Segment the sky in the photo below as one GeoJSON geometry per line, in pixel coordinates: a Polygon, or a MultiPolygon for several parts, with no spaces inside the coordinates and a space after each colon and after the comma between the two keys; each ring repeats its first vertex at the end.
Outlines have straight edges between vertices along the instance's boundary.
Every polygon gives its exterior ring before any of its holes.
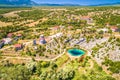
{"type": "Polygon", "coordinates": [[[38,3],[46,3],[59,4],[64,4],[62,3],[67,4],[74,4],[87,5],[100,4],[109,3],[113,3],[120,2],[120,0],[32,0],[38,3]]]}

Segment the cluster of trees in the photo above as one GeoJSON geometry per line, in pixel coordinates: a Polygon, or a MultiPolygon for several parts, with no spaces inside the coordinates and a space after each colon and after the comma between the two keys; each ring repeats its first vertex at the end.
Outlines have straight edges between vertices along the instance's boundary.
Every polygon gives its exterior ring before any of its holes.
{"type": "Polygon", "coordinates": [[[101,45],[96,44],[96,46],[92,48],[92,56],[94,57],[97,52],[98,52],[100,48],[104,47],[101,45]]]}
{"type": "Polygon", "coordinates": [[[0,32],[1,30],[0,34],[1,32],[0,36],[0,40],[1,39],[7,36],[8,33],[17,32],[18,31],[27,29],[27,27],[19,26],[9,26],[5,27],[0,27],[0,32]]]}
{"type": "Polygon", "coordinates": [[[109,58],[105,58],[105,62],[101,63],[109,67],[108,70],[109,70],[114,73],[120,73],[120,61],[112,62],[114,61],[107,59],[109,58]]]}
{"type": "MultiPolygon", "coordinates": [[[[42,23],[41,25],[59,25],[63,24],[63,22],[60,20],[54,20],[51,19],[47,20],[47,21],[42,23]]],[[[65,24],[66,23],[64,23],[64,24],[65,24]]]]}
{"type": "Polygon", "coordinates": [[[31,9],[27,7],[25,8],[19,8],[15,7],[17,8],[14,7],[12,8],[0,8],[0,14],[8,13],[9,12],[18,10],[22,10],[31,9]]]}
{"type": "Polygon", "coordinates": [[[2,15],[0,15],[0,21],[5,22],[12,22],[13,24],[14,25],[19,24],[23,21],[26,21],[27,19],[28,18],[16,17],[5,17],[2,15]],[[18,21],[18,22],[17,23],[17,21],[18,21]]]}
{"type": "MultiPolygon", "coordinates": [[[[3,80],[94,80],[92,79],[97,80],[116,80],[113,78],[109,75],[108,75],[104,72],[103,72],[102,68],[97,65],[95,62],[94,67],[92,70],[88,71],[87,70],[87,69],[85,70],[90,74],[79,73],[75,73],[79,71],[75,71],[74,67],[73,69],[70,68],[58,70],[58,66],[57,64],[53,62],[39,61],[40,62],[30,61],[29,63],[23,64],[11,64],[11,63],[7,61],[1,64],[0,65],[0,79],[3,80]],[[76,76],[76,74],[81,74],[78,76],[76,76]]],[[[109,68],[115,71],[119,72],[119,68],[120,66],[118,62],[116,63],[114,63],[110,61],[108,61],[110,64],[109,66],[112,67],[110,66],[115,67],[113,66],[117,67],[115,68],[109,68]],[[113,65],[111,64],[114,64],[115,65],[113,65]]],[[[85,61],[82,65],[84,68],[86,65],[86,61],[91,57],[87,57],[85,61]]]]}
{"type": "Polygon", "coordinates": [[[120,16],[116,14],[114,15],[110,13],[105,13],[100,16],[94,16],[93,19],[96,20],[96,24],[100,26],[105,26],[107,22],[108,24],[108,21],[110,25],[114,25],[119,24],[120,18],[120,16]]]}
{"type": "MultiPolygon", "coordinates": [[[[119,44],[120,40],[120,38],[117,38],[116,40],[117,44],[115,45],[120,46],[120,42],[119,44]]],[[[119,49],[120,49],[120,48],[119,47],[119,49]]]]}
{"type": "Polygon", "coordinates": [[[95,10],[91,8],[92,9],[86,8],[82,9],[74,12],[75,13],[73,14],[85,16],[88,15],[89,12],[93,12],[95,10]]]}
{"type": "Polygon", "coordinates": [[[89,74],[89,75],[84,74],[80,75],[77,77],[75,77],[77,78],[73,80],[115,80],[117,79],[113,78],[112,77],[101,73],[99,74],[92,70],[91,70],[89,74]]]}
{"type": "Polygon", "coordinates": [[[10,12],[16,10],[15,8],[1,8],[0,10],[0,14],[2,14],[10,12]]]}
{"type": "Polygon", "coordinates": [[[35,80],[31,78],[33,77],[32,76],[36,75],[36,77],[40,78],[37,80],[71,80],[74,76],[75,72],[73,70],[63,71],[63,70],[56,72],[57,65],[54,63],[47,62],[41,61],[36,64],[36,62],[31,62],[25,65],[25,64],[20,65],[20,64],[15,65],[10,63],[7,61],[1,65],[0,66],[0,79],[5,80],[35,80]],[[47,68],[50,67],[50,70],[48,70],[42,71],[43,67],[45,69],[47,68]]]}
{"type": "Polygon", "coordinates": [[[17,14],[21,17],[22,17],[32,20],[30,19],[34,20],[37,20],[42,18],[46,16],[47,13],[48,15],[49,11],[38,10],[36,9],[37,10],[27,11],[23,11],[17,14]]]}
{"type": "Polygon", "coordinates": [[[19,10],[28,10],[32,8],[28,8],[28,7],[24,8],[23,6],[22,8],[17,8],[17,7],[14,7],[14,8],[0,8],[0,20],[4,22],[9,22],[13,20],[16,21],[17,19],[15,19],[16,17],[11,17],[11,18],[8,18],[8,17],[3,17],[3,15],[2,14],[8,13],[13,11],[19,11],[19,10]],[[15,20],[14,19],[15,19],[15,20]]]}
{"type": "Polygon", "coordinates": [[[116,9],[119,9],[120,7],[116,6],[103,6],[99,7],[93,7],[95,11],[104,11],[116,9]]]}
{"type": "Polygon", "coordinates": [[[5,22],[12,22],[15,26],[15,22],[18,21],[22,21],[23,19],[15,17],[5,17],[2,15],[0,15],[0,21],[5,22]]]}
{"type": "Polygon", "coordinates": [[[58,72],[55,72],[51,70],[51,71],[48,72],[48,71],[45,72],[40,75],[40,79],[43,80],[72,80],[74,76],[75,72],[73,70],[65,71],[62,70],[58,72]]]}
{"type": "MultiPolygon", "coordinates": [[[[109,41],[112,46],[114,44],[119,47],[120,46],[120,42],[119,44],[120,40],[120,38],[115,38],[117,37],[113,36],[109,38],[108,43],[109,41]]],[[[120,48],[119,48],[119,49],[120,49],[120,48]]]]}
{"type": "Polygon", "coordinates": [[[32,74],[30,70],[28,69],[23,65],[14,65],[10,63],[7,61],[7,62],[1,65],[0,66],[0,79],[3,80],[30,80],[30,78],[32,74]]]}
{"type": "MultiPolygon", "coordinates": [[[[51,68],[49,70],[46,70],[42,72],[41,73],[40,72],[37,72],[39,76],[40,80],[72,80],[74,78],[75,72],[74,70],[71,70],[71,69],[70,70],[68,69],[68,70],[60,70],[60,71],[57,71],[58,65],[55,64],[55,63],[49,63],[49,62],[41,62],[38,64],[39,65],[39,67],[41,66],[41,67],[48,68],[48,67],[51,68]],[[40,74],[39,74],[40,73],[40,74]]],[[[41,70],[39,70],[40,68],[37,68],[37,71],[41,71],[41,70]]]]}

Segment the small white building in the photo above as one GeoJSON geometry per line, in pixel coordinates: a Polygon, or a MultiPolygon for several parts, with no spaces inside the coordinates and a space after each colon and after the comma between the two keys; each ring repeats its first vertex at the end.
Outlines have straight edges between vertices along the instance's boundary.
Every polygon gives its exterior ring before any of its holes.
{"type": "Polygon", "coordinates": [[[42,44],[46,44],[47,43],[44,37],[44,35],[40,35],[40,43],[42,44]]]}
{"type": "Polygon", "coordinates": [[[10,38],[4,38],[3,40],[4,44],[8,44],[11,43],[12,39],[10,38]]]}
{"type": "Polygon", "coordinates": [[[48,37],[53,38],[58,38],[62,36],[64,34],[62,33],[58,33],[56,34],[48,37]]]}
{"type": "Polygon", "coordinates": [[[61,25],[60,24],[60,29],[64,29],[66,27],[61,25]]]}
{"type": "Polygon", "coordinates": [[[110,31],[106,28],[101,28],[103,29],[99,29],[97,30],[98,32],[103,31],[104,33],[110,31]]]}

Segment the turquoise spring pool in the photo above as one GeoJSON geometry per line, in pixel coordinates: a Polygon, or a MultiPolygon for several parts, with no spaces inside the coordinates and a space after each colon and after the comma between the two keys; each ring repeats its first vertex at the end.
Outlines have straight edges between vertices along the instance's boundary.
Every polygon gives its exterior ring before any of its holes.
{"type": "Polygon", "coordinates": [[[79,57],[85,54],[85,51],[78,49],[70,49],[69,51],[68,49],[68,54],[70,54],[72,56],[79,57]]]}

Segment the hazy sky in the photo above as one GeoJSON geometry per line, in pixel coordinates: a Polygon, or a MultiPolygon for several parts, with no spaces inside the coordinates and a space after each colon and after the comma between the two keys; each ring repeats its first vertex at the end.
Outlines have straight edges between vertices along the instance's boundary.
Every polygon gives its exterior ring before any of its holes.
{"type": "Polygon", "coordinates": [[[40,3],[48,3],[59,4],[64,3],[73,4],[77,4],[86,5],[97,4],[110,3],[120,2],[120,0],[32,0],[37,2],[40,3]]]}

